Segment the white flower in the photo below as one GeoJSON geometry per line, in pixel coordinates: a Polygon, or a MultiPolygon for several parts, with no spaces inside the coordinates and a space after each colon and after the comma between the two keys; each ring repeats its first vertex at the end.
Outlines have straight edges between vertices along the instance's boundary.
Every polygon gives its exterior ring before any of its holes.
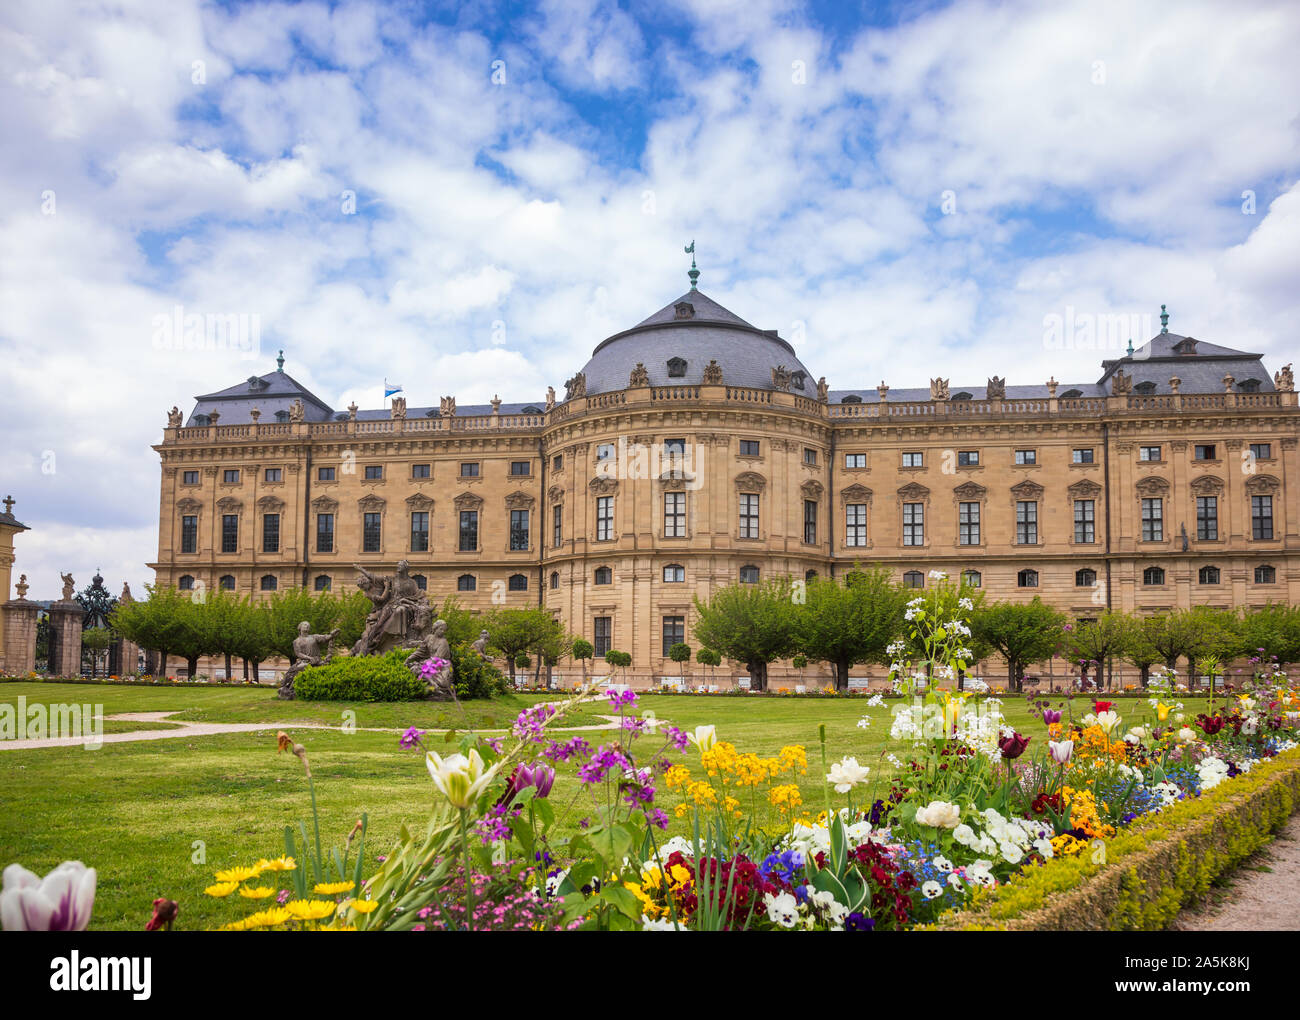
{"type": "Polygon", "coordinates": [[[937,828],[954,829],[960,822],[960,809],[956,804],[936,800],[917,811],[915,818],[919,824],[933,826],[937,828]]]}
{"type": "Polygon", "coordinates": [[[846,757],[832,765],[830,771],[826,776],[827,781],[833,784],[837,793],[847,793],[855,786],[865,781],[870,771],[869,767],[859,765],[855,757],[846,757]]]}
{"type": "Polygon", "coordinates": [[[1032,844],[1034,848],[1042,857],[1050,859],[1054,856],[1054,849],[1049,839],[1043,837],[1034,840],[1032,844]]]}
{"type": "Polygon", "coordinates": [[[1229,769],[1227,763],[1216,757],[1211,756],[1202,760],[1198,766],[1198,773],[1200,777],[1202,791],[1212,789],[1228,777],[1229,769]]]}
{"type": "Polygon", "coordinates": [[[642,914],[642,931],[666,931],[683,930],[674,925],[674,922],[669,918],[657,920],[649,918],[648,915],[642,914]]]}
{"type": "Polygon", "coordinates": [[[968,611],[973,611],[974,607],[973,602],[968,598],[964,597],[958,600],[958,606],[962,609],[968,611]]]}
{"type": "Polygon", "coordinates": [[[977,839],[975,832],[970,826],[963,823],[956,826],[953,831],[953,837],[956,842],[969,847],[975,843],[977,839]]]}
{"type": "Polygon", "coordinates": [[[962,881],[959,875],[955,872],[950,872],[947,875],[945,880],[949,886],[956,888],[960,888],[962,884],[962,881]]]}
{"type": "Polygon", "coordinates": [[[953,864],[945,857],[939,855],[934,858],[932,863],[937,870],[943,873],[947,873],[953,871],[953,864]]]}
{"type": "Polygon", "coordinates": [[[1196,739],[1196,733],[1189,728],[1183,727],[1178,731],[1177,736],[1178,741],[1184,743],[1192,741],[1196,739]]]}
{"type": "Polygon", "coordinates": [[[792,894],[783,892],[774,896],[769,893],[764,895],[764,901],[769,919],[773,922],[783,927],[789,928],[794,926],[798,913],[798,906],[796,898],[792,894]]]}
{"type": "Polygon", "coordinates": [[[716,725],[700,725],[692,732],[687,734],[689,740],[697,746],[701,752],[709,751],[717,742],[716,725]]]}
{"type": "Polygon", "coordinates": [[[0,923],[5,931],[84,931],[89,923],[93,907],[98,873],[79,861],[65,861],[42,878],[15,863],[6,867],[3,872],[3,885],[0,894],[0,923]]]}
{"type": "Polygon", "coordinates": [[[1019,847],[1009,841],[1002,841],[998,847],[999,851],[1004,859],[1009,863],[1013,865],[1018,864],[1023,858],[1023,854],[1019,847]]]}
{"type": "Polygon", "coordinates": [[[921,890],[926,899],[933,899],[941,895],[943,891],[943,887],[939,882],[930,880],[926,882],[921,886],[921,890]]]}
{"type": "Polygon", "coordinates": [[[480,792],[490,784],[500,766],[495,765],[485,770],[483,761],[476,749],[471,749],[468,756],[457,753],[443,759],[435,752],[427,752],[426,763],[436,788],[448,799],[452,806],[462,810],[468,809],[477,799],[480,792]]]}
{"type": "Polygon", "coordinates": [[[1095,723],[1109,734],[1119,725],[1121,718],[1118,713],[1111,710],[1107,710],[1096,715],[1095,723]]]}

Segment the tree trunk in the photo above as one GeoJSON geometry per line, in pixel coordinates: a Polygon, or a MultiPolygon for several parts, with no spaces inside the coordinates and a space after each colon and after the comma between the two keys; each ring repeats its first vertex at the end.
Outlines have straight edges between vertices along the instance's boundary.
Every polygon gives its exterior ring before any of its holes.
{"type": "Polygon", "coordinates": [[[225,656],[225,678],[226,682],[230,682],[233,679],[232,674],[232,657],[230,653],[226,651],[225,656]]]}
{"type": "Polygon", "coordinates": [[[767,664],[762,662],[754,662],[747,665],[751,680],[751,690],[767,691],[767,664]]]}
{"type": "Polygon", "coordinates": [[[835,662],[836,674],[835,686],[837,691],[847,691],[848,684],[850,664],[847,660],[835,662]]]}
{"type": "Polygon", "coordinates": [[[1013,659],[1008,657],[1008,685],[1007,690],[1009,694],[1016,690],[1015,683],[1018,663],[1013,659]]]}
{"type": "Polygon", "coordinates": [[[197,672],[197,667],[199,656],[187,656],[187,666],[189,674],[189,679],[193,680],[197,672]]]}

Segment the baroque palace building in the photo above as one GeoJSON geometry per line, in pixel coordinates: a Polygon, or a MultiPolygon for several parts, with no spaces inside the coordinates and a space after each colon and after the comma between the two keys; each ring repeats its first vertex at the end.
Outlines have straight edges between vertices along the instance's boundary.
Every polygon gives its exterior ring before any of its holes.
{"type": "Polygon", "coordinates": [[[963,576],[995,599],[1042,598],[1083,619],[1108,606],[1138,612],[1201,604],[1226,607],[1300,601],[1300,414],[1290,365],[1270,377],[1258,356],[1171,333],[1166,328],[1136,351],[1103,363],[1096,382],[1010,386],[997,377],[960,388],[939,377],[923,389],[828,389],[775,331],[756,328],[696,289],[694,269],[691,290],[640,323],[602,341],[559,398],[458,408],[453,395],[434,406],[335,410],[279,369],[199,398],[188,418],[174,407],[161,444],[158,584],[257,593],[293,586],[336,590],[355,584],[354,564],[389,571],[403,558],[435,602],[452,593],[470,608],[543,606],[597,647],[631,652],[638,673],[676,675],[667,648],[692,637],[693,601],[728,583],[841,574],[856,564],[885,564],[904,584],[923,587],[932,569],[963,576]]]}

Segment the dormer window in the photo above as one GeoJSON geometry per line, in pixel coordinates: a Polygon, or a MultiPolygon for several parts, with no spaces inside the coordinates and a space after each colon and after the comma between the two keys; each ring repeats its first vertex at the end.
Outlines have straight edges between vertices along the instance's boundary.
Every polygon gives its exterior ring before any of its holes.
{"type": "MultiPolygon", "coordinates": [[[[336,421],[347,421],[349,417],[347,412],[339,412],[335,414],[334,419],[336,421]]],[[[287,418],[287,412],[280,412],[278,413],[285,413],[287,418]]]]}
{"type": "Polygon", "coordinates": [[[802,390],[805,388],[806,376],[806,372],[802,371],[797,371],[792,374],[791,381],[792,385],[795,389],[802,390]]]}
{"type": "Polygon", "coordinates": [[[521,414],[538,414],[542,413],[541,409],[532,405],[530,405],[523,408],[521,414]]]}
{"type": "Polygon", "coordinates": [[[684,320],[694,318],[695,310],[693,304],[687,301],[683,301],[676,304],[674,307],[675,318],[679,320],[684,320]]]}
{"type": "Polygon", "coordinates": [[[1237,385],[1238,391],[1244,393],[1256,393],[1260,391],[1261,382],[1257,379],[1249,379],[1241,381],[1237,385]]]}
{"type": "Polygon", "coordinates": [[[851,394],[842,398],[840,402],[843,404],[861,404],[863,399],[859,396],[851,394]]]}
{"type": "Polygon", "coordinates": [[[1187,337],[1172,346],[1173,351],[1180,356],[1195,356],[1197,352],[1196,348],[1197,342],[1194,338],[1187,337]]]}
{"type": "Polygon", "coordinates": [[[206,426],[210,425],[210,419],[208,415],[204,414],[194,414],[191,420],[191,424],[197,426],[206,426]]]}
{"type": "Polygon", "coordinates": [[[251,392],[259,392],[267,388],[269,384],[265,382],[260,378],[256,376],[251,376],[248,380],[248,387],[251,392]]]}
{"type": "Polygon", "coordinates": [[[1078,389],[1070,389],[1061,395],[1061,399],[1078,399],[1082,397],[1082,391],[1078,389]]]}
{"type": "Polygon", "coordinates": [[[1156,391],[1156,383],[1148,381],[1134,385],[1134,392],[1143,395],[1153,395],[1156,391]]]}
{"type": "Polygon", "coordinates": [[[275,421],[282,423],[287,423],[290,419],[290,413],[286,410],[280,410],[275,412],[275,421]]]}
{"type": "Polygon", "coordinates": [[[673,357],[667,361],[668,378],[680,378],[685,377],[688,363],[685,359],[678,357],[673,357]]]}
{"type": "Polygon", "coordinates": [[[972,400],[972,393],[966,391],[962,391],[953,395],[951,399],[954,401],[968,401],[972,400]]]}

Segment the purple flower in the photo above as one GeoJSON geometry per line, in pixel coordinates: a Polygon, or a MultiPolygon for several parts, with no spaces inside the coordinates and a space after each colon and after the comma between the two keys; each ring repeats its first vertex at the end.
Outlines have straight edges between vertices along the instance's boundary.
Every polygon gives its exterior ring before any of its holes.
{"type": "Polygon", "coordinates": [[[665,734],[672,745],[678,750],[684,752],[687,748],[689,744],[689,737],[686,732],[672,725],[668,725],[664,729],[665,734]]]}
{"type": "Polygon", "coordinates": [[[667,830],[669,823],[669,818],[659,807],[646,812],[647,822],[652,825],[661,830],[667,830]]]}
{"type": "Polygon", "coordinates": [[[630,690],[619,691],[613,690],[609,690],[608,695],[611,706],[616,709],[621,709],[625,707],[635,707],[637,703],[637,694],[630,690]]]}
{"type": "Polygon", "coordinates": [[[873,931],[875,924],[874,918],[867,917],[859,912],[853,912],[845,919],[844,931],[873,931]]]}
{"type": "Polygon", "coordinates": [[[1059,723],[1063,717],[1061,712],[1047,708],[1042,711],[1043,721],[1047,724],[1052,724],[1059,723]]]}
{"type": "Polygon", "coordinates": [[[404,733],[399,742],[400,746],[405,749],[410,749],[421,744],[421,738],[428,731],[416,729],[413,725],[404,733]]]}
{"type": "Polygon", "coordinates": [[[544,726],[555,715],[557,710],[553,704],[547,703],[540,703],[521,712],[512,727],[512,732],[518,739],[541,743],[544,739],[544,726]]]}
{"type": "Polygon", "coordinates": [[[617,769],[620,773],[630,768],[632,763],[617,745],[604,745],[595,752],[588,761],[578,768],[578,777],[581,782],[590,784],[603,781],[611,770],[617,769]]]}
{"type": "Polygon", "coordinates": [[[591,753],[591,746],[581,737],[575,737],[564,743],[551,741],[549,745],[542,753],[542,757],[559,762],[566,762],[575,757],[585,757],[591,753]]]}

